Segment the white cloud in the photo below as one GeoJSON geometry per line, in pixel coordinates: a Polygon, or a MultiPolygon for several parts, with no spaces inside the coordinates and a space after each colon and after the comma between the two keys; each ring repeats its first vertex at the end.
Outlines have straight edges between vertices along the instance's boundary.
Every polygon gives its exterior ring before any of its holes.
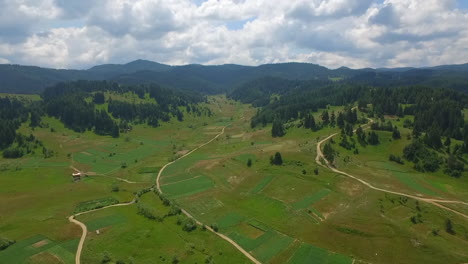
{"type": "Polygon", "coordinates": [[[198,63],[209,64],[235,63],[252,65],[275,62],[298,61],[315,63],[330,67],[348,66],[354,68],[365,67],[420,66],[453,63],[463,63],[468,54],[466,47],[468,40],[468,14],[456,8],[456,0],[386,0],[380,3],[373,0],[306,0],[284,1],[254,0],[208,0],[198,5],[188,0],[111,0],[70,2],[62,0],[0,0],[0,58],[6,58],[13,63],[30,64],[61,68],[65,67],[82,68],[101,63],[121,63],[139,58],[174,64],[198,63]],[[59,26],[68,20],[77,25],[59,26]],[[238,23],[236,29],[231,30],[228,23],[238,23]]]}

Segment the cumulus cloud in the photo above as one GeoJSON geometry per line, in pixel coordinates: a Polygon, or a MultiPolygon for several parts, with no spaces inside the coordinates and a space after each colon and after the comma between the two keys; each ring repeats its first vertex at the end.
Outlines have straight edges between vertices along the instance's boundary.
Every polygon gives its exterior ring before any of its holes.
{"type": "Polygon", "coordinates": [[[347,66],[357,68],[366,67],[421,66],[452,63],[466,63],[468,38],[468,15],[465,10],[458,9],[456,0],[304,0],[280,1],[258,0],[209,0],[196,2],[187,0],[86,0],[76,1],[54,0],[0,0],[0,63],[16,63],[61,68],[84,68],[101,63],[122,63],[141,58],[172,64],[184,64],[191,63],[214,64],[234,63],[252,65],[291,61],[309,62],[331,67],[347,66]]]}

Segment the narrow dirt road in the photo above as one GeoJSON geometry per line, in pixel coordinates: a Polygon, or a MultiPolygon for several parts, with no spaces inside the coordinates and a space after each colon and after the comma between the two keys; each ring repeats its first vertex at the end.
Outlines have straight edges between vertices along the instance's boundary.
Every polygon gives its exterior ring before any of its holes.
{"type": "Polygon", "coordinates": [[[325,167],[335,172],[353,179],[361,183],[374,190],[406,197],[411,198],[432,204],[440,208],[450,211],[459,215],[467,219],[468,219],[468,215],[462,213],[453,209],[440,204],[438,203],[446,203],[461,204],[468,205],[468,203],[462,201],[458,201],[441,199],[437,199],[427,198],[409,194],[393,191],[373,186],[372,184],[364,180],[352,175],[345,172],[339,170],[332,166],[328,160],[324,156],[321,150],[321,145],[325,142],[338,134],[339,133],[335,133],[322,140],[317,143],[317,155],[315,159],[316,163],[321,166],[325,167]],[[324,161],[324,164],[320,161],[324,161]]]}
{"type": "MultiPolygon", "coordinates": [[[[188,217],[194,220],[198,225],[203,226],[203,225],[210,231],[234,246],[235,247],[255,264],[261,264],[261,262],[259,261],[234,241],[225,235],[217,232],[210,227],[206,225],[199,221],[184,209],[181,209],[182,213],[188,217]]],[[[159,172],[156,179],[156,187],[158,191],[162,194],[163,193],[160,187],[160,178],[165,169],[179,160],[191,154],[197,150],[209,144],[223,134],[225,130],[225,127],[223,127],[222,131],[213,138],[207,142],[201,145],[189,152],[175,160],[164,165],[159,172]]]]}
{"type": "MultiPolygon", "coordinates": [[[[131,202],[112,205],[88,211],[75,214],[68,217],[69,221],[79,226],[82,230],[82,235],[76,252],[75,259],[75,264],[80,264],[81,254],[86,237],[87,233],[87,228],[85,224],[75,219],[75,217],[80,215],[85,214],[112,207],[125,206],[130,205],[135,203],[135,200],[131,201],[131,202]]],[[[159,181],[162,174],[166,167],[189,155],[199,149],[209,144],[215,140],[224,133],[226,127],[223,127],[222,131],[210,140],[194,149],[182,156],[175,160],[164,165],[160,170],[157,176],[156,183],[156,187],[161,194],[162,192],[159,181]]],[[[231,244],[235,247],[255,264],[261,264],[261,263],[234,241],[228,237],[222,234],[215,231],[210,227],[205,225],[208,230],[214,233],[231,244]]],[[[182,213],[188,217],[192,219],[199,225],[204,225],[185,210],[181,209],[182,213]]],[[[140,183],[138,182],[132,182],[125,179],[112,177],[108,176],[108,177],[123,181],[129,183],[140,183]]],[[[98,176],[106,176],[104,175],[95,175],[98,176]]]]}
{"type": "Polygon", "coordinates": [[[75,217],[81,215],[113,207],[125,206],[130,205],[135,203],[135,200],[130,201],[132,202],[117,204],[111,205],[96,209],[75,214],[68,217],[68,220],[73,223],[77,225],[82,229],[82,233],[76,253],[75,258],[75,264],[80,264],[81,254],[86,237],[87,233],[87,228],[85,224],[75,219],[75,217]]]}

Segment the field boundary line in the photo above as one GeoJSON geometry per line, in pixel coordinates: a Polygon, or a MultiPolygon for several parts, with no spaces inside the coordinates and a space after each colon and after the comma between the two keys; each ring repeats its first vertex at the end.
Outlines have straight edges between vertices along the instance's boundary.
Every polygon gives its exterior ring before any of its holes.
{"type": "MultiPolygon", "coordinates": [[[[319,165],[329,169],[336,173],[340,174],[353,179],[363,184],[371,189],[383,192],[402,196],[418,200],[432,204],[442,209],[448,210],[465,218],[468,219],[468,215],[463,214],[463,213],[447,207],[438,203],[450,203],[468,205],[468,203],[466,202],[454,200],[438,199],[427,198],[418,196],[385,189],[377,187],[366,181],[362,179],[345,172],[339,170],[334,167],[324,156],[321,149],[321,145],[325,142],[338,134],[339,133],[335,133],[328,136],[317,143],[317,155],[315,158],[316,163],[319,165]],[[325,164],[322,164],[322,159],[325,164]]],[[[369,118],[371,124],[373,120],[369,118]]]]}
{"type": "MultiPolygon", "coordinates": [[[[226,241],[232,245],[255,264],[261,264],[261,262],[259,261],[229,237],[214,230],[209,226],[204,225],[203,223],[199,221],[188,212],[182,208],[181,209],[182,213],[188,217],[194,220],[198,225],[207,227],[206,229],[215,234],[226,241]]],[[[177,159],[173,161],[168,163],[161,168],[157,176],[156,181],[156,187],[159,192],[163,194],[159,180],[164,170],[169,166],[189,155],[201,148],[209,144],[215,140],[224,133],[226,127],[223,127],[221,132],[207,142],[199,146],[187,153],[177,159]]]]}

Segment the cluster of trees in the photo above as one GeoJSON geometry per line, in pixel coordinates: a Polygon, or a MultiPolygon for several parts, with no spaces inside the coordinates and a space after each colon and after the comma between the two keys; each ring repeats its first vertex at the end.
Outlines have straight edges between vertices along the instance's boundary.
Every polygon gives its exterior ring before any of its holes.
{"type": "Polygon", "coordinates": [[[195,105],[207,99],[199,95],[184,93],[163,88],[153,84],[149,85],[129,86],[120,85],[116,83],[101,81],[76,81],[78,82],[62,83],[46,89],[42,95],[45,111],[48,115],[53,116],[59,119],[69,128],[75,131],[80,132],[91,130],[100,135],[110,135],[114,137],[119,137],[120,131],[126,128],[120,128],[118,122],[114,119],[119,119],[125,122],[146,123],[151,126],[156,127],[162,122],[166,122],[170,120],[171,116],[175,116],[179,121],[183,121],[183,114],[179,107],[184,107],[187,111],[197,115],[204,113],[211,115],[209,110],[200,109],[195,105]],[[135,94],[142,100],[147,96],[154,99],[157,103],[134,103],[108,99],[108,110],[96,110],[96,105],[102,104],[106,102],[105,91],[120,93],[125,93],[130,92],[135,94]]]}
{"type": "Polygon", "coordinates": [[[12,240],[2,237],[0,237],[0,251],[5,249],[14,244],[15,243],[17,242],[13,240],[12,240]]]}
{"type": "Polygon", "coordinates": [[[433,149],[424,139],[420,138],[415,138],[412,142],[404,148],[403,152],[403,156],[405,159],[414,163],[414,168],[419,171],[424,172],[434,172],[440,169],[443,165],[445,166],[444,171],[445,173],[457,178],[461,176],[464,170],[464,164],[462,160],[461,162],[460,152],[456,152],[448,153],[448,157],[439,154],[439,152],[433,149]]]}
{"type": "Polygon", "coordinates": [[[5,98],[0,98],[0,150],[4,149],[8,147],[15,141],[16,135],[16,131],[22,123],[28,119],[29,115],[29,111],[24,103],[15,98],[3,97],[5,98]]]}
{"type": "Polygon", "coordinates": [[[44,157],[44,158],[48,158],[54,155],[53,151],[46,148],[45,147],[42,142],[37,139],[31,134],[29,136],[25,136],[19,133],[15,137],[14,141],[8,148],[4,149],[2,154],[4,158],[10,158],[12,159],[19,158],[27,154],[34,154],[40,148],[44,157]]]}

